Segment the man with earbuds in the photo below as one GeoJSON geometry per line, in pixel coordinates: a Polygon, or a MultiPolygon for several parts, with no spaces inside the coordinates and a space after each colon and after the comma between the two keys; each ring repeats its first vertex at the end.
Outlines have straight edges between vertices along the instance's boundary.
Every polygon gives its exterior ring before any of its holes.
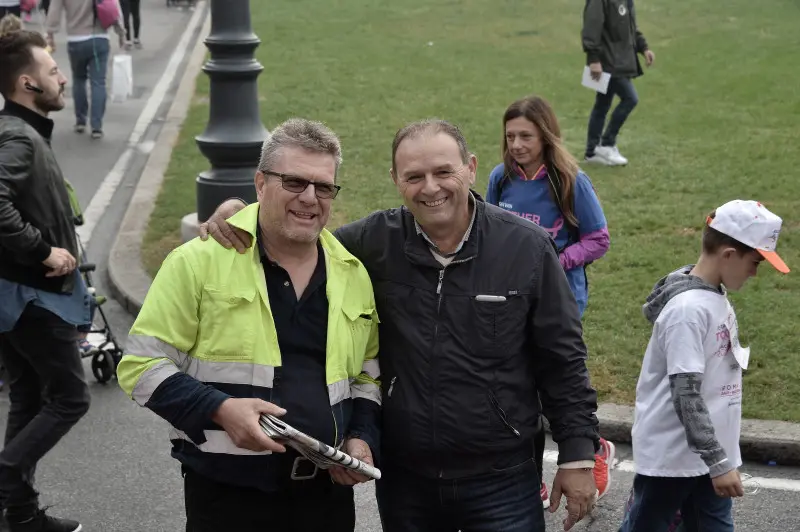
{"type": "Polygon", "coordinates": [[[48,113],[63,109],[66,79],[49,53],[45,39],[39,33],[20,30],[0,35],[0,92],[5,100],[5,107],[0,114],[0,302],[0,349],[8,376],[10,404],[4,446],[0,455],[0,500],[11,532],[76,532],[82,529],[77,521],[50,517],[39,506],[38,494],[33,485],[36,465],[89,410],[90,396],[78,350],[76,326],[90,321],[89,298],[86,287],[76,267],[78,248],[70,203],[64,179],[50,144],[54,124],[48,113]]]}

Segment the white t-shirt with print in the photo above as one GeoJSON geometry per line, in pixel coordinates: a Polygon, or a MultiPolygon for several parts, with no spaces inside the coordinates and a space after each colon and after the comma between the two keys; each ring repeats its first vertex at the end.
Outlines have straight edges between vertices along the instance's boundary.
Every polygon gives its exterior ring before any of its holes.
{"type": "Polygon", "coordinates": [[[726,296],[709,290],[693,289],[677,295],[669,301],[656,320],[645,355],[636,393],[635,419],[632,433],[634,458],[638,474],[657,477],[693,477],[708,474],[709,469],[698,454],[689,449],[684,428],[674,408],[670,390],[669,375],[681,373],[703,373],[701,392],[710,415],[717,439],[724,449],[732,468],[741,466],[739,442],[741,421],[742,369],[737,356],[746,367],[749,350],[739,345],[735,313],[726,296]]]}

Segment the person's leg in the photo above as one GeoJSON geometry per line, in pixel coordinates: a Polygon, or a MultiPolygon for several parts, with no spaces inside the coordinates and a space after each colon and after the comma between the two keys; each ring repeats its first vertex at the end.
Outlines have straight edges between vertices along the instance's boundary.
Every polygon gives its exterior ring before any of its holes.
{"type": "Polygon", "coordinates": [[[615,78],[611,77],[606,95],[597,91],[594,105],[590,114],[587,133],[587,142],[585,152],[585,157],[590,158],[594,156],[596,147],[599,145],[605,124],[606,117],[611,107],[614,94],[612,90],[612,86],[615,78]]]}
{"type": "MultiPolygon", "coordinates": [[[[630,114],[638,103],[638,95],[630,78],[611,78],[614,83],[614,91],[620,98],[620,102],[614,110],[609,121],[605,132],[602,137],[601,145],[611,147],[616,146],[617,137],[622,127],[630,114]]],[[[610,84],[609,89],[612,89],[610,84]]]]}
{"type": "MultiPolygon", "coordinates": [[[[38,415],[42,407],[42,388],[37,373],[24,357],[7,338],[7,335],[0,335],[0,350],[3,354],[4,365],[6,373],[5,377],[9,387],[9,408],[4,443],[5,447],[38,415]]],[[[16,491],[28,493],[27,506],[31,509],[38,508],[38,494],[33,488],[33,482],[34,466],[11,476],[10,483],[0,486],[0,506],[5,506],[4,500],[9,492],[16,491]]]]}
{"type": "Polygon", "coordinates": [[[425,478],[403,469],[390,469],[383,467],[381,480],[376,482],[376,496],[383,532],[458,532],[458,527],[452,522],[452,490],[456,482],[425,478]],[[444,504],[445,497],[449,504],[444,504]]]}
{"type": "Polygon", "coordinates": [[[186,517],[186,532],[218,532],[222,531],[251,532],[261,532],[267,530],[289,530],[289,522],[287,508],[288,501],[285,494],[268,494],[252,488],[244,488],[220,483],[184,468],[184,494],[186,517]]]}
{"type": "Polygon", "coordinates": [[[722,498],[716,495],[711,478],[707,475],[697,482],[691,495],[684,503],[681,509],[682,522],[686,532],[734,532],[734,525],[732,514],[732,500],[728,498],[722,498]]]}
{"type": "Polygon", "coordinates": [[[649,477],[637,474],[634,478],[633,495],[630,505],[625,514],[618,532],[667,532],[672,524],[676,514],[690,495],[699,478],[675,478],[649,477]]]}
{"type": "Polygon", "coordinates": [[[141,16],[141,0],[130,0],[131,4],[131,14],[133,19],[134,39],[135,44],[140,44],[141,16]]]}
{"type": "Polygon", "coordinates": [[[522,463],[481,476],[465,479],[459,479],[455,484],[458,516],[456,523],[462,532],[493,532],[499,530],[510,532],[545,532],[544,508],[540,502],[540,482],[534,459],[530,458],[522,463]]]}
{"type": "Polygon", "coordinates": [[[88,78],[87,74],[89,59],[91,54],[87,52],[87,42],[69,42],[67,46],[72,75],[72,89],[75,117],[75,130],[81,133],[87,124],[89,107],[87,92],[87,86],[88,78]]]}
{"type": "Polygon", "coordinates": [[[50,4],[50,0],[42,0],[41,5],[40,3],[40,8],[45,15],[48,13],[50,4]]]}
{"type": "Polygon", "coordinates": [[[4,335],[4,341],[32,367],[38,376],[40,387],[44,395],[43,403],[38,413],[6,443],[0,455],[0,485],[9,521],[33,517],[30,513],[38,511],[31,506],[36,500],[31,473],[37,464],[87,412],[90,404],[90,396],[80,356],[77,349],[75,328],[48,311],[29,304],[14,329],[4,335]]]}
{"type": "Polygon", "coordinates": [[[134,0],[120,0],[120,4],[125,31],[126,37],[126,42],[130,43],[132,39],[131,30],[131,2],[134,0]]]}
{"type": "Polygon", "coordinates": [[[89,62],[89,77],[91,88],[91,126],[93,139],[102,136],[103,126],[103,120],[106,108],[107,94],[107,84],[106,84],[108,60],[110,51],[110,44],[108,39],[102,38],[96,38],[88,41],[93,48],[92,56],[89,62]]]}

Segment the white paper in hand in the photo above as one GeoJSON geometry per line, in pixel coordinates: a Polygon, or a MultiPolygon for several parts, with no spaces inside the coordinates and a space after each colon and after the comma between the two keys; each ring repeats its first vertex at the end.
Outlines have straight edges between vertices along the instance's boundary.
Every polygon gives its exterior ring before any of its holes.
{"type": "Polygon", "coordinates": [[[591,76],[591,71],[588,65],[584,67],[582,79],[582,85],[586,87],[606,95],[611,75],[609,73],[603,72],[599,81],[595,81],[591,76]]]}

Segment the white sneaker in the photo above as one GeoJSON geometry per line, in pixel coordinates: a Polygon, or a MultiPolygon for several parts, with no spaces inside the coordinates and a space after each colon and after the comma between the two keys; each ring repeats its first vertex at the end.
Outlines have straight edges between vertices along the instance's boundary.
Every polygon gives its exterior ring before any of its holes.
{"type": "Polygon", "coordinates": [[[619,149],[615,146],[599,146],[595,148],[595,154],[599,155],[607,160],[610,164],[614,166],[619,165],[628,165],[628,160],[620,154],[619,149]]]}

